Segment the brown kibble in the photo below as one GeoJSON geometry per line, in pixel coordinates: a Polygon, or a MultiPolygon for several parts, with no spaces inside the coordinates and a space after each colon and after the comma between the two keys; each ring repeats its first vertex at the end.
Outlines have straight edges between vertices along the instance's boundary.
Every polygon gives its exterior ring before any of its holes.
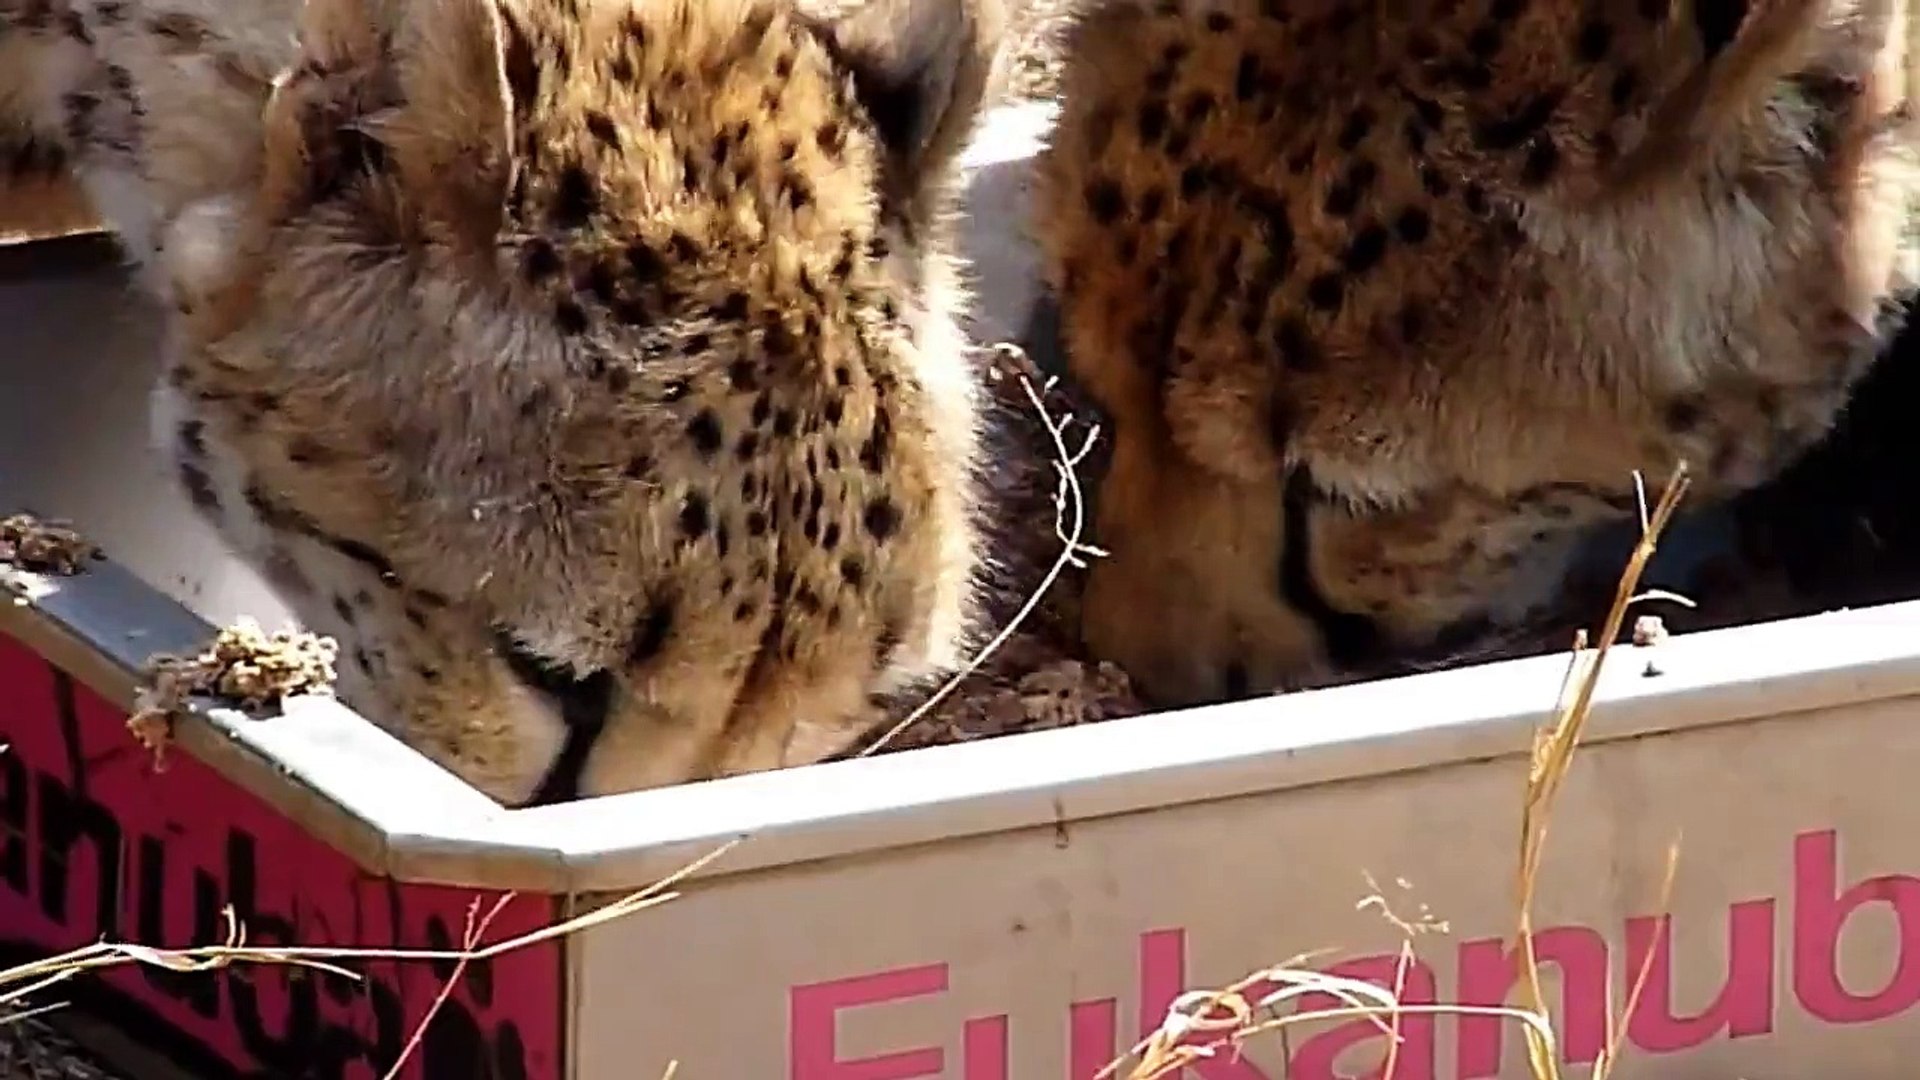
{"type": "Polygon", "coordinates": [[[332,638],[287,629],[267,634],[252,619],[244,619],[219,631],[211,645],[193,657],[158,655],[149,660],[136,708],[127,721],[128,730],[154,755],[156,767],[164,766],[164,749],[171,735],[173,718],[196,695],[206,695],[254,716],[298,694],[332,694],[338,645],[332,638]]]}
{"type": "Polygon", "coordinates": [[[0,519],[0,562],[31,572],[70,576],[80,573],[88,561],[103,557],[96,547],[66,525],[43,521],[28,514],[16,514],[0,519]]]}
{"type": "Polygon", "coordinates": [[[1650,646],[1659,644],[1671,636],[1659,615],[1643,615],[1636,618],[1632,633],[1632,641],[1637,646],[1650,646]]]}

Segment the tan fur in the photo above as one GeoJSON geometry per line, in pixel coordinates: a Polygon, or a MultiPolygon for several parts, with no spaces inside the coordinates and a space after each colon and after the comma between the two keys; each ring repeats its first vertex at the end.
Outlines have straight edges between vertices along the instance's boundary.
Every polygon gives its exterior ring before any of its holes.
{"type": "Polygon", "coordinates": [[[70,175],[62,173],[58,175],[16,179],[0,190],[0,243],[52,238],[97,229],[100,224],[87,197],[70,175]]]}
{"type": "Polygon", "coordinates": [[[182,138],[200,164],[154,178],[154,283],[180,307],[175,358],[155,399],[155,427],[194,502],[275,581],[307,625],[342,640],[344,698],[502,801],[527,801],[583,716],[605,721],[579,769],[579,792],[600,794],[814,760],[842,748],[870,722],[869,699],[955,666],[973,624],[978,403],[955,316],[961,301],[949,222],[957,153],[994,78],[1002,17],[991,1],[877,0],[850,16],[812,16],[781,0],[318,0],[304,7],[233,2],[233,18],[288,17],[271,91],[184,106],[233,120],[228,144],[182,138]]]}
{"type": "Polygon", "coordinates": [[[1824,434],[1884,334],[1890,303],[1909,288],[1907,223],[1918,191],[1906,97],[1907,4],[1897,0],[1600,0],[1455,0],[1417,10],[1320,0],[1100,0],[1081,20],[1065,77],[1063,115],[1042,165],[1036,219],[1074,371],[1114,421],[1115,460],[1098,493],[1102,559],[1089,579],[1084,636],[1157,701],[1176,704],[1340,678],[1358,668],[1511,630],[1550,601],[1580,529],[1633,512],[1633,470],[1655,491],[1679,459],[1696,478],[1692,505],[1762,482],[1824,434]]]}

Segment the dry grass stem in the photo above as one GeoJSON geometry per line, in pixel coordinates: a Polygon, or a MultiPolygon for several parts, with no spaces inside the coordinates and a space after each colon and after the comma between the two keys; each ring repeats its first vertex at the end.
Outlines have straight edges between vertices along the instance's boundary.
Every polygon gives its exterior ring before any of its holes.
{"type": "MultiPolygon", "coordinates": [[[[382,1080],[393,1080],[415,1052],[429,1025],[442,1008],[473,958],[463,955],[439,990],[422,1019],[410,1035],[395,1063],[383,1076],[382,1080]]],[[[500,895],[484,916],[479,914],[479,899],[475,898],[469,905],[462,940],[463,951],[469,953],[476,949],[494,919],[512,898],[511,893],[500,895]]]]}
{"type": "MultiPolygon", "coordinates": [[[[1621,576],[1596,646],[1590,653],[1578,639],[1554,724],[1536,737],[1521,814],[1520,857],[1518,867],[1518,938],[1524,954],[1528,1007],[1544,1014],[1545,999],[1533,936],[1532,909],[1553,804],[1571,767],[1572,757],[1584,731],[1605,659],[1620,635],[1641,579],[1690,482],[1685,462],[1679,463],[1663,494],[1650,513],[1646,508],[1644,480],[1636,473],[1635,481],[1640,500],[1641,534],[1621,576]]],[[[1538,1080],[1560,1080],[1556,1054],[1529,1029],[1528,1050],[1530,1068],[1538,1080]]],[[[1604,1078],[1618,1052],[1618,1031],[1610,1031],[1609,1045],[1596,1064],[1595,1080],[1604,1078]]],[[[1629,1016],[1644,983],[1648,966],[1644,963],[1624,1009],[1629,1016]]],[[[1670,860],[1667,870],[1667,889],[1671,887],[1674,865],[1670,860]]],[[[1671,893],[1663,893],[1661,904],[1664,908],[1671,893]]],[[[1677,849],[1669,853],[1677,860],[1677,849]]]]}

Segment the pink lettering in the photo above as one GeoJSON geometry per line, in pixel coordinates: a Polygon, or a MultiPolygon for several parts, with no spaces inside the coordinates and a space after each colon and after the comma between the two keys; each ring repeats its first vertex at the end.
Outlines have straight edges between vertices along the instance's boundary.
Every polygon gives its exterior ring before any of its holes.
{"type": "MultiPolygon", "coordinates": [[[[1140,1022],[1143,1038],[1162,1025],[1172,1001],[1187,989],[1184,946],[1185,932],[1180,928],[1143,933],[1140,942],[1140,1022]]],[[[1269,1080],[1263,1072],[1230,1049],[1222,1048],[1214,1057],[1198,1060],[1187,1068],[1204,1080],[1269,1080]]],[[[1203,1043],[1218,1036],[1197,1035],[1192,1042],[1203,1043]]]]}
{"type": "MultiPolygon", "coordinates": [[[[1675,941],[1672,915],[1632,917],[1608,930],[1621,933],[1618,972],[1607,935],[1586,926],[1557,926],[1534,935],[1534,954],[1559,988],[1553,1010],[1561,1057],[1568,1066],[1595,1063],[1607,1042],[1610,1010],[1645,969],[1646,978],[1626,1024],[1626,1038],[1640,1053],[1675,1054],[1716,1042],[1774,1033],[1783,951],[1790,958],[1794,999],[1814,1023],[1857,1025],[1885,1020],[1920,1007],[1920,877],[1895,872],[1844,881],[1834,829],[1804,832],[1793,839],[1792,925],[1776,924],[1781,898],[1761,896],[1726,907],[1724,968],[1720,981],[1676,986],[1675,941]],[[1842,978],[1888,954],[1891,972],[1865,993],[1842,978]],[[1841,937],[1857,920],[1870,922],[1874,946],[1855,940],[1842,971],[1841,937]],[[1862,909],[1883,904],[1892,924],[1855,919],[1862,909]]],[[[793,987],[789,993],[789,1080],[921,1080],[944,1075],[954,1052],[951,1034],[927,1045],[843,1061],[838,1026],[842,1010],[948,992],[949,965],[930,964],[793,987]]],[[[1369,1017],[1317,1028],[1294,1048],[1283,1075],[1301,1080],[1436,1080],[1438,1016],[1402,1015],[1391,1033],[1369,1017]]],[[[1160,1028],[1173,1002],[1189,990],[1185,929],[1162,927],[1138,938],[1138,1023],[1143,1037],[1160,1028]]],[[[1065,1020],[1066,1080],[1092,1080],[1132,1042],[1121,1030],[1120,1002],[1112,997],[1071,1002],[1065,1020]]],[[[1524,951],[1498,937],[1459,944],[1457,1002],[1474,1008],[1511,1004],[1524,951]]],[[[1449,1015],[1458,1040],[1449,1074],[1463,1080],[1493,1080],[1516,1053],[1514,1022],[1499,1016],[1449,1015]]],[[[1010,1034],[1017,1021],[1003,1014],[960,1020],[957,1074],[963,1080],[1007,1080],[1021,1067],[1010,1034]]],[[[1328,972],[1399,989],[1403,1002],[1428,1005],[1439,1003],[1432,967],[1385,953],[1344,962],[1328,972]]],[[[1271,1080],[1267,1069],[1280,1070],[1278,1046],[1265,1069],[1213,1031],[1189,1033],[1188,1044],[1210,1044],[1215,1055],[1189,1063],[1176,1080],[1271,1080]]],[[[1059,1046],[1059,1027],[1037,1022],[1024,1046],[1059,1046]]],[[[1713,920],[1688,918],[1688,932],[1709,937],[1681,950],[1696,951],[1710,945],[1713,920]]],[[[1341,1004],[1325,994],[1300,1001],[1302,1011],[1341,1004]]]]}
{"type": "Polygon", "coordinates": [[[1730,908],[1728,926],[1728,975],[1708,1008],[1693,1017],[1675,1016],[1672,1003],[1671,919],[1667,916],[1628,919],[1626,926],[1626,978],[1622,985],[1630,991],[1644,966],[1647,978],[1628,1022],[1627,1035],[1636,1046],[1650,1053],[1670,1053],[1700,1045],[1724,1030],[1732,1039],[1771,1032],[1774,1006],[1774,900],[1740,902],[1730,908]]]}
{"type": "MultiPolygon", "coordinates": [[[[1374,1039],[1388,1040],[1390,1033],[1381,1026],[1393,1024],[1391,1017],[1353,1019],[1304,1040],[1289,1062],[1287,1080],[1341,1080],[1354,1074],[1335,1070],[1339,1056],[1356,1045],[1374,1039]]],[[[1436,981],[1431,969],[1419,961],[1406,962],[1396,953],[1354,959],[1324,969],[1328,975],[1372,982],[1396,993],[1403,1005],[1430,1005],[1436,1003],[1436,981]]],[[[1357,1080],[1433,1080],[1435,1055],[1435,1018],[1431,1013],[1398,1016],[1398,1048],[1383,1046],[1378,1066],[1357,1080]]],[[[1346,1004],[1327,994],[1312,993],[1299,998],[1299,1012],[1329,1009],[1346,1004]]]]}
{"type": "Polygon", "coordinates": [[[948,965],[933,964],[793,987],[790,991],[790,1080],[908,1080],[939,1075],[945,1064],[939,1047],[921,1048],[844,1062],[838,1058],[836,1014],[842,1009],[946,992],[948,983],[948,965]]]}
{"type": "MultiPolygon", "coordinates": [[[[1606,1042],[1608,947],[1599,932],[1583,927],[1555,927],[1534,933],[1534,955],[1543,968],[1550,964],[1558,968],[1561,991],[1560,1009],[1555,1026],[1564,1060],[1570,1064],[1595,1062],[1606,1042]]],[[[1503,1006],[1519,977],[1522,952],[1518,943],[1509,949],[1503,938],[1468,941],[1461,946],[1459,956],[1459,1003],[1474,1006],[1503,1006]]],[[[1463,1016],[1458,1019],[1457,1062],[1460,1080],[1479,1080],[1500,1075],[1504,1033],[1515,1021],[1490,1016],[1463,1016]]]]}
{"type": "Polygon", "coordinates": [[[1794,840],[1793,984],[1796,997],[1809,1014],[1833,1024],[1869,1023],[1895,1016],[1920,1002],[1920,879],[1894,873],[1860,881],[1837,895],[1837,833],[1830,829],[1799,834],[1794,840]],[[1878,992],[1864,995],[1852,993],[1841,982],[1839,970],[1839,939],[1843,927],[1857,909],[1875,900],[1888,904],[1897,921],[1899,938],[1893,974],[1878,992]]]}
{"type": "Polygon", "coordinates": [[[1109,999],[1073,1003],[1069,1012],[1069,1080],[1093,1080],[1119,1053],[1116,1043],[1118,1026],[1116,1001],[1109,999]]]}
{"type": "Polygon", "coordinates": [[[963,1080],[1007,1080],[1009,1073],[1008,1050],[1008,1021],[1005,1015],[969,1020],[963,1026],[963,1080]]]}

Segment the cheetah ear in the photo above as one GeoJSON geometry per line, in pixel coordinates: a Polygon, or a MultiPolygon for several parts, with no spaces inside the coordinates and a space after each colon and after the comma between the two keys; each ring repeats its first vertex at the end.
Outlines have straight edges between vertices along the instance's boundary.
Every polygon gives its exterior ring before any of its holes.
{"type": "Polygon", "coordinates": [[[1008,0],[856,0],[852,11],[816,21],[813,27],[838,62],[850,71],[858,98],[876,126],[888,156],[889,186],[894,196],[917,202],[931,185],[938,184],[965,145],[983,106],[1000,93],[1005,67],[1004,43],[1009,19],[1008,0]]]}
{"type": "MultiPolygon", "coordinates": [[[[391,171],[408,209],[430,236],[488,247],[500,228],[512,179],[512,100],[507,78],[507,34],[495,0],[306,0],[300,34],[309,70],[318,70],[333,99],[318,102],[334,127],[324,134],[336,142],[370,140],[378,146],[347,156],[348,164],[391,171]]],[[[305,159],[314,162],[315,124],[303,123],[308,144],[305,159]]]]}

